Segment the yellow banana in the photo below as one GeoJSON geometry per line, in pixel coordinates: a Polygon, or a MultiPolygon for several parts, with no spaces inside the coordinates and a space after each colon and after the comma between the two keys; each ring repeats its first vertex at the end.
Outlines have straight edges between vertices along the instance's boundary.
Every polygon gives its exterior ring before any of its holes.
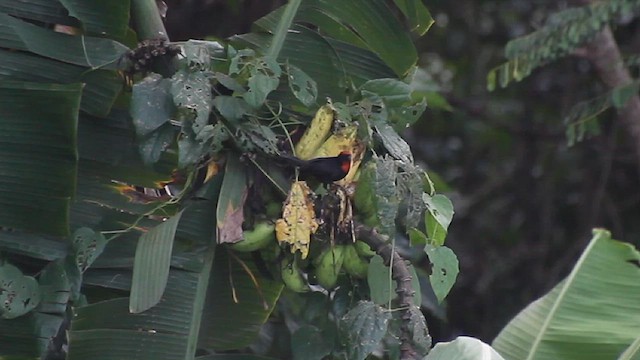
{"type": "Polygon", "coordinates": [[[341,268],[343,263],[345,246],[343,245],[337,245],[322,252],[317,260],[314,274],[315,274],[318,284],[328,290],[332,289],[336,285],[341,268]]]}
{"type": "Polygon", "coordinates": [[[276,243],[275,236],[275,225],[267,222],[262,222],[255,225],[254,229],[245,231],[243,233],[243,240],[240,241],[229,246],[234,250],[240,252],[249,252],[261,249],[272,243],[276,243]]]}
{"type": "Polygon", "coordinates": [[[331,131],[334,119],[334,109],[330,103],[320,107],[300,140],[295,147],[295,155],[302,160],[307,160],[313,157],[317,149],[325,142],[331,131]]]}
{"type": "Polygon", "coordinates": [[[280,263],[281,278],[286,287],[295,292],[304,292],[309,291],[309,287],[301,271],[296,264],[295,261],[285,258],[280,263]]]}
{"type": "Polygon", "coordinates": [[[368,271],[368,261],[360,257],[354,245],[352,244],[346,246],[344,253],[343,267],[347,273],[357,278],[366,278],[368,271]]]}

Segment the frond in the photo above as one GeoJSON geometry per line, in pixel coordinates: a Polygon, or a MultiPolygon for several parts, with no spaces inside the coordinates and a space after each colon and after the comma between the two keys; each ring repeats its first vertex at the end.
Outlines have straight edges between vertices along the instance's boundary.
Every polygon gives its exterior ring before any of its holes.
{"type": "Polygon", "coordinates": [[[568,55],[589,41],[609,23],[614,19],[623,15],[636,14],[640,9],[640,0],[612,0],[607,2],[600,2],[581,7],[570,8],[556,13],[550,16],[545,26],[530,34],[510,41],[505,48],[505,56],[510,60],[491,70],[488,75],[487,86],[490,91],[494,90],[497,82],[502,87],[506,87],[512,81],[519,81],[528,76],[536,68],[568,55]]]}
{"type": "Polygon", "coordinates": [[[600,125],[597,116],[612,107],[617,109],[622,108],[633,95],[637,94],[640,87],[640,81],[637,80],[632,83],[615,88],[603,95],[577,104],[570,110],[564,121],[566,125],[566,133],[568,145],[572,146],[586,138],[599,135],[600,133],[600,125]]]}

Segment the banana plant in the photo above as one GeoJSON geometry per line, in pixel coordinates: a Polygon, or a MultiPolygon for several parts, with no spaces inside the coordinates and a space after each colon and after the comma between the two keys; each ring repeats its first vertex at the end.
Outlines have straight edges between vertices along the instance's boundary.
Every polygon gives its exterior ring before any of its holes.
{"type": "MultiPolygon", "coordinates": [[[[452,215],[448,205],[434,205],[435,194],[398,132],[419,119],[430,95],[420,90],[417,54],[406,28],[421,37],[433,22],[420,0],[293,1],[256,22],[252,32],[221,41],[170,42],[154,1],[0,0],[0,153],[0,168],[5,169],[0,180],[0,301],[0,356],[10,358],[65,356],[70,359],[191,359],[226,358],[218,353],[254,345],[261,330],[283,296],[284,276],[270,264],[313,267],[311,259],[302,259],[277,243],[275,222],[292,186],[286,171],[273,166],[273,159],[294,142],[295,128],[306,125],[317,109],[331,101],[336,127],[346,124],[365,149],[361,155],[363,184],[358,195],[338,195],[340,207],[352,209],[350,236],[372,237],[384,262],[357,242],[343,249],[358,266],[347,278],[333,255],[343,245],[313,240],[309,254],[322,253],[322,265],[337,276],[296,299],[288,289],[285,293],[299,303],[335,291],[334,297],[347,300],[345,289],[356,281],[367,282],[361,259],[375,263],[379,272],[398,256],[391,245],[397,229],[404,231],[428,224],[445,231],[452,215]]],[[[353,298],[353,305],[334,313],[342,319],[325,327],[304,326],[292,336],[306,337],[334,329],[333,340],[322,344],[324,354],[362,359],[389,342],[395,334],[406,332],[402,358],[427,352],[430,342],[423,317],[410,302],[405,310],[414,333],[392,328],[392,292],[375,304],[366,293],[353,298]],[[356,331],[363,331],[372,341],[360,344],[356,331]],[[349,343],[339,343],[338,330],[349,343]]],[[[425,228],[422,235],[431,248],[443,246],[444,237],[434,242],[433,228],[425,228]]],[[[300,359],[311,354],[299,341],[291,351],[300,359]]],[[[398,288],[410,294],[416,287],[399,280],[398,288]]],[[[389,282],[373,281],[372,288],[389,287],[389,282]]],[[[396,261],[392,272],[402,271],[405,261],[396,261]]],[[[314,283],[305,272],[302,281],[314,283]]]]}

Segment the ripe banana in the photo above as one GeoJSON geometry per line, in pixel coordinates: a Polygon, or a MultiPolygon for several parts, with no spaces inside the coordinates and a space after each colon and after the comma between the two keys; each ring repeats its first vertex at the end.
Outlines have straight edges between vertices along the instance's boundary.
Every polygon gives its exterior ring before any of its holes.
{"type": "Polygon", "coordinates": [[[354,277],[359,278],[367,278],[369,262],[363,258],[359,256],[354,244],[346,246],[344,253],[343,267],[348,274],[354,277]]]}
{"type": "Polygon", "coordinates": [[[276,243],[275,236],[275,225],[267,222],[263,222],[256,224],[253,230],[248,230],[243,232],[243,240],[230,245],[231,249],[240,252],[249,252],[261,249],[272,243],[276,243]]]}
{"type": "Polygon", "coordinates": [[[300,140],[295,147],[295,155],[302,160],[307,160],[313,157],[317,149],[325,142],[331,131],[334,119],[334,109],[330,103],[320,107],[300,140]]]}
{"type": "Polygon", "coordinates": [[[304,292],[309,291],[309,287],[301,271],[296,264],[295,261],[285,258],[280,263],[280,267],[281,277],[286,287],[295,292],[304,292]]]}
{"type": "Polygon", "coordinates": [[[319,285],[328,290],[332,289],[336,285],[343,262],[344,256],[345,245],[335,245],[337,246],[327,248],[318,257],[315,262],[316,265],[314,274],[319,285]]]}

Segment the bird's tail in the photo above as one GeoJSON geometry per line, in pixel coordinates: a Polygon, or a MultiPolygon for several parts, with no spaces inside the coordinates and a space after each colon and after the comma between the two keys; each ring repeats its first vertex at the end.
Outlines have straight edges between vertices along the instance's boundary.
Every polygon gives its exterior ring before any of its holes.
{"type": "Polygon", "coordinates": [[[294,156],[287,154],[279,154],[281,155],[277,158],[284,160],[284,162],[288,164],[289,165],[296,167],[301,167],[305,165],[307,161],[298,158],[294,156]]]}

